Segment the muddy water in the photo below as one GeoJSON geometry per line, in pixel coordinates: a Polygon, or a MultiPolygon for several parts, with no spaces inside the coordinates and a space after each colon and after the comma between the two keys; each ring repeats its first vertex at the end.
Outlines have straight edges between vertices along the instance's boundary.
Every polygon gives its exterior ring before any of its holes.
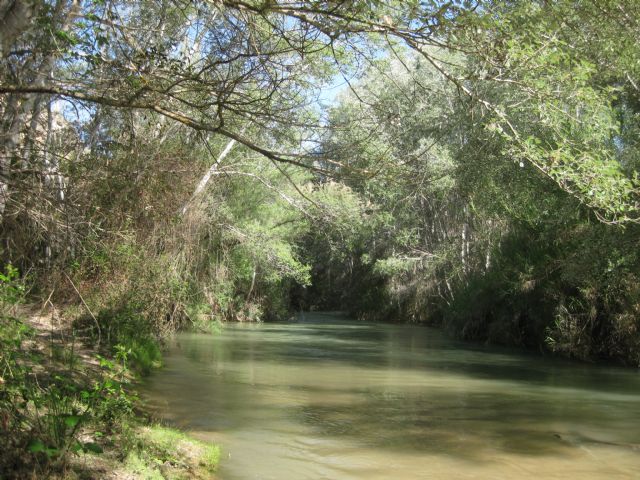
{"type": "Polygon", "coordinates": [[[586,365],[455,342],[435,330],[419,327],[353,323],[331,314],[307,314],[296,323],[227,326],[219,336],[186,334],[179,337],[166,358],[166,368],[155,374],[143,389],[143,396],[165,420],[193,432],[195,436],[222,444],[224,454],[218,476],[223,480],[272,479],[370,479],[640,479],[640,374],[634,370],[586,365]]]}

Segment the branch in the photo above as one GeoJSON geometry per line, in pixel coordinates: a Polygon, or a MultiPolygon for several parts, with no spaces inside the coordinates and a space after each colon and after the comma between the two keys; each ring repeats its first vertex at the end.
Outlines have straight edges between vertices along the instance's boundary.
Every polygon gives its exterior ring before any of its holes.
{"type": "Polygon", "coordinates": [[[22,86],[0,85],[0,94],[44,94],[53,95],[119,108],[149,110],[176,121],[198,131],[203,131],[220,134],[241,144],[275,162],[290,164],[327,175],[331,173],[323,169],[261,147],[239,134],[222,127],[220,123],[214,125],[194,119],[180,112],[172,111],[156,103],[139,101],[126,100],[95,94],[91,94],[55,86],[22,86]]]}

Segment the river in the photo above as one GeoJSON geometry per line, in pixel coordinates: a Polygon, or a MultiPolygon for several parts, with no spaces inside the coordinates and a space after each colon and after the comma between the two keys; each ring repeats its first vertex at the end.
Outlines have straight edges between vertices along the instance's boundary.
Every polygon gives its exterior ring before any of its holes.
{"type": "Polygon", "coordinates": [[[325,479],[337,480],[418,479],[640,479],[640,375],[637,370],[584,364],[453,341],[437,330],[418,326],[354,323],[334,314],[308,313],[291,323],[227,325],[219,335],[183,334],[177,337],[165,358],[166,367],[153,375],[142,388],[142,396],[164,420],[191,432],[197,438],[222,444],[223,454],[218,476],[222,480],[274,479],[282,480],[325,479]]]}

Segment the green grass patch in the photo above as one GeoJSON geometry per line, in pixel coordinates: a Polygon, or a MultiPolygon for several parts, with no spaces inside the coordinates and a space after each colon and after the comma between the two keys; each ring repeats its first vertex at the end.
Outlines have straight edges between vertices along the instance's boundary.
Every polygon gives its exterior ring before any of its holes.
{"type": "Polygon", "coordinates": [[[125,461],[125,470],[142,478],[175,480],[201,478],[210,478],[216,469],[220,458],[220,450],[217,445],[213,445],[191,438],[187,434],[171,428],[157,425],[143,427],[138,430],[136,446],[129,453],[125,461]]]}

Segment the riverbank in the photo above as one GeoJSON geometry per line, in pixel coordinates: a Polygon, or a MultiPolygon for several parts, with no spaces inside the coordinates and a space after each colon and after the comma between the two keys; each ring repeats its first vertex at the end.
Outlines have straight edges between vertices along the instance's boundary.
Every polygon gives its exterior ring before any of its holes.
{"type": "Polygon", "coordinates": [[[45,302],[42,306],[4,306],[0,320],[0,436],[8,440],[0,453],[0,469],[3,479],[21,478],[90,479],[103,478],[117,480],[152,479],[213,479],[219,456],[219,447],[190,438],[186,433],[153,422],[136,395],[132,382],[139,374],[131,350],[108,348],[85,335],[71,316],[45,302]]]}

